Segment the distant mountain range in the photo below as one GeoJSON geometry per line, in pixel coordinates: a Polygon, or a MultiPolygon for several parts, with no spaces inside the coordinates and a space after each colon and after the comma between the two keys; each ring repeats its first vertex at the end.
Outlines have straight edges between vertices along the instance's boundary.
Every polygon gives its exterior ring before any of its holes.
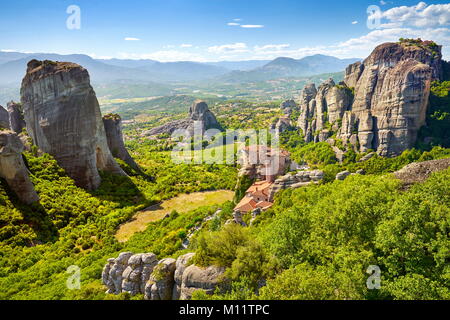
{"type": "Polygon", "coordinates": [[[260,60],[239,61],[235,62],[229,61],[202,63],[185,61],[164,63],[152,60],[94,59],[86,55],[79,54],[67,55],[36,53],[0,52],[0,86],[19,86],[24,75],[27,63],[32,59],[62,61],[68,61],[80,64],[88,70],[94,83],[107,83],[126,80],[140,82],[144,81],[162,83],[201,81],[228,82],[263,81],[280,78],[291,77],[301,77],[325,73],[338,72],[344,70],[347,65],[360,59],[339,59],[334,57],[322,55],[315,55],[296,60],[289,58],[278,58],[272,61],[260,60]]]}
{"type": "Polygon", "coordinates": [[[283,57],[278,58],[258,68],[247,71],[234,71],[222,77],[221,80],[226,82],[264,81],[281,78],[300,77],[343,71],[348,65],[360,60],[361,59],[340,59],[335,57],[317,54],[300,59],[295,59],[283,57]]]}

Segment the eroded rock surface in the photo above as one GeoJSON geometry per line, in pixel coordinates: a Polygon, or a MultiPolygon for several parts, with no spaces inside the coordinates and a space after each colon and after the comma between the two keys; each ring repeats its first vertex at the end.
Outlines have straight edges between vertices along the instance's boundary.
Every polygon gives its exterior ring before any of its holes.
{"type": "Polygon", "coordinates": [[[207,104],[201,100],[197,100],[192,105],[189,110],[189,116],[187,119],[183,119],[170,122],[161,126],[154,128],[145,133],[150,136],[165,134],[171,135],[175,130],[187,130],[192,137],[195,131],[203,134],[206,130],[213,129],[222,130],[222,128],[215,116],[209,109],[207,104]]]}
{"type": "Polygon", "coordinates": [[[445,170],[450,167],[450,158],[434,160],[429,161],[412,163],[406,166],[393,174],[402,181],[404,185],[410,185],[415,183],[419,183],[423,182],[430,177],[432,173],[445,170]]]}
{"type": "Polygon", "coordinates": [[[336,85],[331,78],[320,85],[317,91],[314,84],[307,85],[303,90],[301,96],[300,108],[301,114],[298,123],[299,128],[304,132],[306,142],[322,142],[327,140],[332,135],[330,130],[334,127],[336,130],[346,111],[350,108],[352,101],[352,97],[351,90],[343,84],[336,85]]]}
{"type": "Polygon", "coordinates": [[[122,127],[122,121],[120,116],[116,114],[109,114],[102,117],[105,129],[107,140],[108,145],[111,152],[114,157],[122,160],[135,170],[140,171],[140,169],[125,147],[123,138],[122,127]]]}
{"type": "Polygon", "coordinates": [[[395,156],[414,146],[419,129],[425,124],[431,81],[440,79],[442,75],[441,47],[437,46],[432,50],[426,47],[428,42],[423,42],[419,45],[400,43],[386,43],[378,46],[366,60],[351,65],[346,69],[344,82],[337,85],[331,80],[325,81],[316,91],[313,85],[306,86],[301,95],[300,104],[301,114],[297,124],[303,132],[307,142],[318,142],[323,141],[334,134],[346,144],[351,145],[360,152],[366,152],[371,149],[383,156],[395,156]]]}
{"type": "Polygon", "coordinates": [[[24,148],[23,144],[17,134],[11,131],[0,131],[0,177],[4,178],[11,189],[16,194],[20,201],[24,202],[26,204],[30,204],[39,201],[39,198],[29,177],[29,173],[23,161],[22,154],[24,148]]]}
{"type": "Polygon", "coordinates": [[[289,173],[276,179],[271,187],[269,195],[269,201],[273,202],[275,194],[281,190],[288,189],[295,189],[310,185],[311,184],[320,182],[324,177],[324,172],[320,170],[314,170],[310,171],[300,171],[295,174],[291,174],[289,173]]]}
{"type": "Polygon", "coordinates": [[[171,300],[173,295],[173,290],[175,281],[174,277],[176,266],[176,260],[171,258],[167,258],[162,260],[158,263],[146,284],[145,289],[145,294],[144,298],[147,300],[171,300]]]}
{"type": "Polygon", "coordinates": [[[174,275],[174,279],[175,283],[173,288],[172,299],[173,300],[179,300],[181,295],[181,289],[183,277],[183,274],[188,264],[195,254],[193,253],[189,253],[179,257],[176,262],[176,269],[174,275]]]}
{"type": "Polygon", "coordinates": [[[26,129],[26,124],[24,118],[23,110],[21,105],[17,103],[11,102],[10,101],[7,105],[7,111],[9,115],[9,122],[11,130],[17,133],[18,134],[22,132],[25,127],[26,129]]]}
{"type": "Polygon", "coordinates": [[[9,116],[8,112],[7,111],[4,107],[0,105],[0,129],[10,129],[9,116]]]}
{"type": "Polygon", "coordinates": [[[152,253],[138,254],[134,254],[130,252],[122,252],[116,259],[112,258],[108,259],[102,273],[102,282],[107,288],[107,294],[118,294],[126,292],[133,296],[139,294],[143,294],[145,300],[167,300],[190,299],[194,291],[199,290],[203,290],[208,294],[213,294],[222,279],[224,272],[224,268],[212,266],[204,268],[189,264],[195,253],[190,253],[180,256],[177,260],[170,258],[163,259],[158,261],[156,256],[152,253]]]}
{"type": "Polygon", "coordinates": [[[126,175],[113,158],[108,147],[105,131],[98,102],[94,91],[90,84],[90,78],[87,70],[74,63],[31,60],[28,64],[27,72],[22,82],[21,93],[21,102],[23,107],[27,129],[35,144],[44,152],[51,154],[66,171],[69,176],[74,179],[78,186],[88,189],[95,189],[100,185],[101,179],[98,170],[107,171],[121,175],[126,175]]]}
{"type": "Polygon", "coordinates": [[[352,109],[352,119],[348,119],[350,125],[343,127],[337,136],[345,141],[354,134],[362,152],[372,149],[382,156],[395,156],[415,145],[419,129],[425,124],[425,120],[431,81],[440,78],[442,72],[440,48],[437,54],[418,46],[408,46],[398,43],[386,43],[377,47],[369,57],[360,65],[352,65],[347,68],[345,81],[348,86],[354,87],[355,94],[352,109]]]}
{"type": "Polygon", "coordinates": [[[206,268],[202,268],[195,265],[191,265],[187,267],[183,274],[183,278],[182,283],[180,300],[187,300],[191,299],[194,292],[198,290],[202,290],[209,295],[213,294],[221,280],[225,270],[221,267],[211,266],[206,268]]]}

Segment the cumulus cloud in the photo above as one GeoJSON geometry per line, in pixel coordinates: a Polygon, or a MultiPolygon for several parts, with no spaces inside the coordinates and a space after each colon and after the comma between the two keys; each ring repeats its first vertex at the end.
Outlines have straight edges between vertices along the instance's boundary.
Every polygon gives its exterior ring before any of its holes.
{"type": "Polygon", "coordinates": [[[240,53],[244,53],[249,52],[247,45],[248,44],[242,43],[235,43],[233,44],[229,44],[214,46],[208,48],[208,52],[216,54],[225,54],[234,53],[232,54],[240,53]]]}
{"type": "Polygon", "coordinates": [[[420,2],[416,5],[395,7],[382,12],[376,12],[370,17],[383,19],[383,21],[388,21],[380,26],[383,28],[389,28],[407,26],[421,28],[430,28],[450,25],[450,3],[446,4],[436,4],[428,5],[424,2],[420,2]]]}
{"type": "Polygon", "coordinates": [[[358,24],[358,21],[353,21],[352,24],[354,25],[358,24]]]}
{"type": "Polygon", "coordinates": [[[239,26],[240,24],[235,22],[231,22],[226,24],[229,26],[239,26]]]}
{"type": "Polygon", "coordinates": [[[126,41],[140,41],[140,39],[139,38],[131,37],[127,37],[123,39],[126,41]]]}

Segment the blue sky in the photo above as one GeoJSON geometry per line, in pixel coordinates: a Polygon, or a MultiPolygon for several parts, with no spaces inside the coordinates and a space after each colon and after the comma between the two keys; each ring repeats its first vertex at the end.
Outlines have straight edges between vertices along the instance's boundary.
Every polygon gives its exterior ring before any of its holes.
{"type": "Polygon", "coordinates": [[[260,59],[272,59],[279,56],[298,58],[317,53],[328,54],[340,57],[365,57],[379,43],[396,40],[400,37],[420,37],[434,40],[444,45],[444,57],[450,59],[450,3],[443,1],[371,1],[361,0],[357,1],[243,0],[112,0],[104,1],[82,0],[15,0],[2,3],[0,9],[0,50],[28,52],[83,53],[99,58],[145,58],[166,61],[188,60],[201,61],[260,59]],[[70,30],[65,26],[69,15],[66,11],[69,5],[78,5],[81,13],[81,29],[70,30]],[[380,22],[377,29],[369,29],[367,25],[368,14],[366,9],[371,5],[376,5],[381,9],[372,18],[379,15],[380,22]]]}

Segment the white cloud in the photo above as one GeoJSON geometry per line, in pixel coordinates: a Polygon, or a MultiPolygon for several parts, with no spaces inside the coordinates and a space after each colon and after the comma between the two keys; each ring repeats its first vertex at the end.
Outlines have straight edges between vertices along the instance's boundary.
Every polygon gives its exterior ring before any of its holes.
{"type": "Polygon", "coordinates": [[[340,43],[336,46],[331,46],[329,50],[337,49],[342,54],[349,56],[353,54],[357,54],[362,57],[367,55],[378,45],[385,42],[393,42],[398,41],[399,38],[421,38],[425,40],[432,40],[444,46],[444,53],[448,52],[450,45],[450,28],[429,28],[425,29],[405,28],[390,28],[388,29],[383,29],[375,30],[363,36],[357,38],[353,38],[340,43]]]}
{"type": "Polygon", "coordinates": [[[194,46],[191,44],[181,44],[180,47],[183,48],[190,48],[194,46]]]}
{"type": "Polygon", "coordinates": [[[264,28],[264,25],[241,25],[242,28],[264,28]]]}
{"type": "Polygon", "coordinates": [[[127,37],[123,39],[126,41],[139,41],[142,39],[131,37],[127,37]]]}
{"type": "Polygon", "coordinates": [[[243,20],[239,18],[238,18],[232,20],[238,22],[241,21],[243,20]]]}
{"type": "Polygon", "coordinates": [[[232,44],[228,44],[216,46],[213,46],[208,48],[208,52],[216,54],[222,54],[226,53],[228,54],[233,53],[231,54],[244,53],[249,52],[247,45],[244,43],[236,43],[232,44]]]}
{"type": "Polygon", "coordinates": [[[353,21],[352,24],[354,25],[358,24],[358,21],[353,21]]]}
{"type": "Polygon", "coordinates": [[[239,26],[240,24],[235,22],[231,22],[226,24],[229,26],[239,26]]]}
{"type": "Polygon", "coordinates": [[[412,6],[405,6],[395,7],[378,14],[374,13],[371,17],[378,17],[387,20],[387,23],[381,25],[382,28],[387,28],[407,26],[421,28],[429,28],[450,25],[450,3],[446,4],[436,4],[428,5],[424,2],[420,2],[416,5],[412,6]]]}

